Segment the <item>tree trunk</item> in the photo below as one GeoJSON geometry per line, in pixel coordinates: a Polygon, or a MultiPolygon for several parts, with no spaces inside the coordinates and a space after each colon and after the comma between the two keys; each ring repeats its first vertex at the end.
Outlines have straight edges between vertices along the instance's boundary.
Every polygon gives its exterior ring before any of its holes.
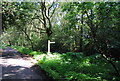
{"type": "Polygon", "coordinates": [[[26,32],[27,31],[22,30],[24,34],[25,34],[27,38],[30,42],[32,49],[34,48],[33,45],[33,43],[29,36],[26,32]]]}

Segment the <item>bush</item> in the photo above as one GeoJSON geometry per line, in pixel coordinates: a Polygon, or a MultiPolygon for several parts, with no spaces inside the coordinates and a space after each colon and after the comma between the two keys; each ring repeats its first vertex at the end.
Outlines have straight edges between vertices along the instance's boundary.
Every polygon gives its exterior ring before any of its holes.
{"type": "Polygon", "coordinates": [[[110,72],[115,73],[113,68],[103,59],[102,59],[100,55],[98,54],[91,56],[87,56],[87,57],[85,56],[81,53],[72,53],[68,52],[70,53],[59,54],[55,53],[57,54],[52,54],[48,55],[44,54],[41,58],[42,59],[39,59],[38,65],[44,69],[47,73],[55,79],[59,80],[64,79],[68,80],[69,81],[73,80],[84,81],[101,81],[105,80],[106,81],[111,81],[109,80],[114,81],[118,79],[114,77],[116,76],[110,75],[110,72]]]}

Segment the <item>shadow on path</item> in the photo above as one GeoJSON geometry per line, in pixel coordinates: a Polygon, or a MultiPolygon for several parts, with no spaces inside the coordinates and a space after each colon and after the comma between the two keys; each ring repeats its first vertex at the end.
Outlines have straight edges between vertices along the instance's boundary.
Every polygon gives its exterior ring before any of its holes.
{"type": "Polygon", "coordinates": [[[2,58],[1,56],[0,61],[3,63],[0,63],[0,66],[2,66],[2,78],[3,80],[1,81],[17,81],[15,80],[19,81],[17,80],[24,81],[49,81],[53,80],[51,79],[47,76],[46,76],[44,71],[42,70],[37,66],[32,63],[30,59],[32,58],[26,55],[22,55],[15,50],[8,47],[7,48],[2,50],[2,58]]]}

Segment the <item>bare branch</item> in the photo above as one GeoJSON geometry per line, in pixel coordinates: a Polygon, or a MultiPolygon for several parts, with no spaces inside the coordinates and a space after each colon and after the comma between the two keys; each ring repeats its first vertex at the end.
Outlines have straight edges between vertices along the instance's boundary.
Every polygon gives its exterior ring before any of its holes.
{"type": "Polygon", "coordinates": [[[41,2],[41,11],[43,19],[44,24],[43,22],[44,28],[48,28],[46,27],[46,23],[45,12],[46,12],[45,9],[45,2],[41,2]]]}
{"type": "Polygon", "coordinates": [[[56,7],[55,7],[50,17],[50,19],[53,15],[56,9],[56,7]]]}
{"type": "Polygon", "coordinates": [[[42,24],[44,24],[43,19],[39,17],[40,18],[31,18],[34,20],[35,19],[39,19],[42,24]]]}
{"type": "Polygon", "coordinates": [[[49,15],[50,9],[51,9],[55,2],[51,3],[53,4],[48,8],[48,17],[49,15]]]}

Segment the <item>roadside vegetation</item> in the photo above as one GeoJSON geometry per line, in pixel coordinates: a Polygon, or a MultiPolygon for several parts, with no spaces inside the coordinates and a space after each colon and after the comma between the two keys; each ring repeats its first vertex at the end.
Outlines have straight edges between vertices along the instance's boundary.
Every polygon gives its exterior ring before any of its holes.
{"type": "MultiPolygon", "coordinates": [[[[81,81],[119,81],[120,78],[119,77],[116,73],[113,67],[104,59],[102,57],[100,54],[90,55],[92,56],[86,56],[82,53],[77,53],[69,52],[61,54],[59,53],[52,53],[48,55],[48,54],[41,52],[33,51],[24,47],[13,46],[11,47],[15,49],[19,52],[23,54],[27,54],[34,57],[32,58],[38,61],[37,62],[36,64],[46,72],[48,76],[52,77],[55,80],[59,81],[63,80],[68,81],[74,80],[81,81]]],[[[114,61],[115,64],[118,68],[120,65],[120,61],[114,61]]],[[[119,70],[120,72],[120,69],[119,70]]]]}
{"type": "Polygon", "coordinates": [[[20,53],[32,55],[31,56],[38,61],[37,65],[39,65],[42,69],[46,71],[46,73],[54,79],[56,80],[81,81],[120,81],[120,25],[120,2],[79,2],[81,1],[75,2],[28,2],[23,2],[17,1],[19,2],[3,2],[2,5],[2,33],[1,35],[2,43],[18,50],[20,53]],[[51,49],[51,51],[50,49],[51,54],[47,54],[48,48],[48,42],[49,40],[56,43],[54,43],[50,45],[51,49]]]}

